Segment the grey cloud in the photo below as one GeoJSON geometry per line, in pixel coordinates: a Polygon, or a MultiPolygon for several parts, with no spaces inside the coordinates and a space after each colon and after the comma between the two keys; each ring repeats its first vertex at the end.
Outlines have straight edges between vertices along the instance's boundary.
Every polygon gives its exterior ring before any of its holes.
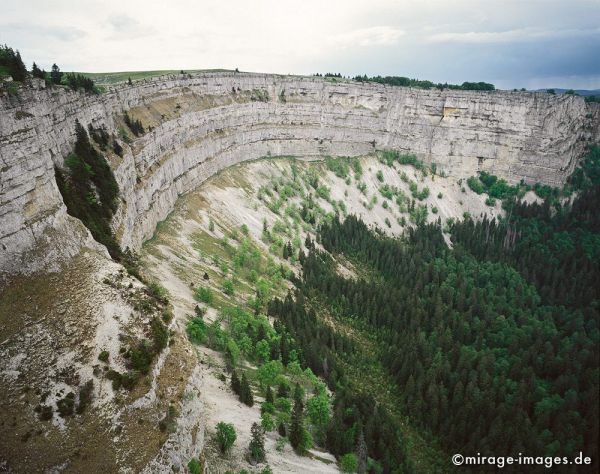
{"type": "Polygon", "coordinates": [[[86,32],[78,28],[67,26],[53,26],[38,24],[20,24],[11,23],[7,24],[0,24],[0,29],[4,31],[5,34],[11,34],[27,38],[36,37],[41,39],[50,37],[58,40],[67,42],[74,41],[86,36],[86,32]]]}
{"type": "Polygon", "coordinates": [[[112,39],[134,39],[152,35],[156,33],[156,28],[152,26],[143,24],[131,16],[123,14],[118,14],[109,16],[107,22],[113,33],[111,36],[112,39]]]}
{"type": "Polygon", "coordinates": [[[483,31],[453,32],[437,33],[428,37],[429,41],[436,42],[477,43],[507,43],[529,41],[542,41],[557,38],[575,38],[600,35],[600,28],[582,29],[552,29],[533,27],[524,28],[502,31],[483,31]]]}

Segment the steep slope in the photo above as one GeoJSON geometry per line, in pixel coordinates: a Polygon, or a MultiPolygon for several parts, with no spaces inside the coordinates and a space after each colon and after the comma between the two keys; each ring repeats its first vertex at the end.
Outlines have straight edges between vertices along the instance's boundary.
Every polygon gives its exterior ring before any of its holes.
{"type": "Polygon", "coordinates": [[[466,177],[484,169],[514,182],[520,181],[562,184],[589,139],[598,136],[597,111],[588,108],[582,98],[538,93],[483,92],[426,90],[332,81],[317,78],[231,73],[167,76],[115,87],[98,96],[88,96],[59,89],[44,89],[41,83],[20,91],[18,96],[3,95],[0,105],[0,217],[0,273],[18,273],[51,266],[58,255],[72,255],[80,245],[60,236],[71,231],[54,177],[53,166],[63,167],[63,158],[73,149],[75,120],[118,136],[125,150],[123,156],[110,157],[121,192],[121,206],[112,223],[122,247],[139,248],[142,242],[151,236],[156,224],[170,212],[178,196],[191,190],[214,173],[240,161],[271,155],[321,156],[326,155],[361,155],[383,147],[414,152],[424,161],[453,176],[466,177]],[[134,138],[122,120],[125,110],[148,131],[134,138]],[[58,251],[32,255],[39,242],[51,242],[58,251]]]}

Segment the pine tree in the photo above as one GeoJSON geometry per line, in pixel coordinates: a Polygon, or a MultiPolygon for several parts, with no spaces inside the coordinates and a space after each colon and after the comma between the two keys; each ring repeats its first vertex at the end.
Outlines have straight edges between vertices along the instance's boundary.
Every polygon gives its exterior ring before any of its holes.
{"type": "Polygon", "coordinates": [[[287,260],[289,257],[288,249],[287,245],[284,245],[283,248],[282,255],[283,259],[287,260]]]}
{"type": "Polygon", "coordinates": [[[32,76],[36,78],[46,79],[45,78],[45,72],[39,68],[35,62],[34,61],[32,68],[32,76]]]}
{"type": "Polygon", "coordinates": [[[280,342],[280,352],[282,363],[287,366],[287,365],[289,361],[289,348],[286,334],[285,333],[281,335],[280,342]]]}
{"type": "Polygon", "coordinates": [[[241,384],[237,374],[236,370],[233,370],[231,378],[231,387],[233,391],[236,395],[241,396],[241,384]]]}
{"type": "Polygon", "coordinates": [[[284,245],[283,250],[283,258],[287,260],[288,259],[293,256],[293,248],[290,242],[288,241],[286,245],[284,245]]]}
{"type": "Polygon", "coordinates": [[[52,83],[56,84],[60,84],[62,79],[62,73],[56,63],[54,63],[51,70],[50,75],[52,83]]]}
{"type": "Polygon", "coordinates": [[[357,444],[357,460],[358,458],[357,474],[366,474],[367,470],[367,448],[365,440],[364,433],[361,423],[359,429],[359,434],[357,444]]]}
{"type": "Polygon", "coordinates": [[[301,408],[304,409],[304,395],[305,395],[304,391],[302,387],[299,383],[296,383],[294,389],[294,402],[299,404],[303,407],[301,408]]]}
{"type": "Polygon", "coordinates": [[[130,76],[128,79],[128,85],[132,85],[132,81],[130,76]]]}
{"type": "Polygon", "coordinates": [[[266,458],[265,452],[264,441],[264,432],[262,428],[259,424],[255,422],[251,428],[251,433],[252,437],[249,445],[250,457],[254,462],[259,463],[264,462],[266,458]]]}
{"type": "Polygon", "coordinates": [[[287,398],[289,394],[289,388],[287,384],[283,382],[280,382],[278,386],[277,395],[280,398],[287,398]]]}
{"type": "Polygon", "coordinates": [[[274,398],[271,386],[268,386],[267,389],[266,394],[265,401],[272,404],[273,402],[274,404],[274,398]]]}
{"type": "Polygon", "coordinates": [[[25,81],[27,77],[27,70],[21,58],[20,53],[18,50],[16,52],[13,70],[11,72],[13,79],[17,81],[25,81]]]}
{"type": "Polygon", "coordinates": [[[254,403],[253,394],[251,388],[247,379],[245,373],[243,373],[241,381],[241,385],[240,392],[239,396],[241,401],[248,406],[252,407],[254,403]]]}
{"type": "Polygon", "coordinates": [[[11,76],[14,81],[24,82],[27,78],[27,70],[21,58],[19,51],[16,51],[6,45],[0,45],[0,66],[7,70],[9,75],[11,76]]]}
{"type": "Polygon", "coordinates": [[[302,442],[304,435],[304,407],[302,391],[298,383],[296,385],[294,395],[294,404],[290,429],[290,434],[289,436],[291,445],[294,449],[298,449],[302,442]]]}
{"type": "Polygon", "coordinates": [[[118,205],[118,197],[119,189],[112,171],[104,156],[97,151],[91,144],[85,129],[77,120],[75,124],[76,141],[73,153],[69,154],[65,160],[65,169],[56,169],[57,184],[67,207],[69,214],[82,220],[97,241],[107,246],[111,255],[116,258],[120,258],[121,252],[110,227],[110,219],[118,205]]]}

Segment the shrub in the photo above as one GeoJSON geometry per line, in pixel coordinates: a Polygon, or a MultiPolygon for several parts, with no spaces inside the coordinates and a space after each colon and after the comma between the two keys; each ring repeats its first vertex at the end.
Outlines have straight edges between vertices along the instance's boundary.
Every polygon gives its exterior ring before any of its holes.
{"type": "Polygon", "coordinates": [[[233,282],[231,279],[228,279],[223,282],[223,292],[227,295],[232,297],[235,291],[235,290],[233,282]]]}
{"type": "Polygon", "coordinates": [[[220,450],[223,454],[227,454],[231,449],[237,437],[235,429],[232,424],[223,422],[219,422],[216,426],[216,440],[220,450]]]}
{"type": "Polygon", "coordinates": [[[409,216],[411,221],[417,225],[421,225],[425,224],[427,220],[428,210],[426,205],[418,205],[410,211],[410,215],[409,216]]]}
{"type": "Polygon", "coordinates": [[[109,352],[105,350],[101,351],[98,357],[99,360],[106,363],[107,361],[108,363],[109,356],[109,352]]]}
{"type": "Polygon", "coordinates": [[[505,180],[501,179],[496,181],[492,186],[487,189],[489,196],[493,198],[502,199],[508,198],[514,196],[518,193],[518,187],[514,186],[510,186],[505,180]]]}
{"type": "Polygon", "coordinates": [[[349,453],[342,456],[339,461],[339,466],[341,471],[345,473],[353,473],[357,471],[358,465],[358,461],[357,457],[355,453],[349,453]]]}
{"type": "Polygon", "coordinates": [[[186,326],[186,330],[188,337],[190,341],[196,344],[203,344],[206,339],[207,329],[205,324],[202,318],[196,317],[189,320],[186,326]]]}
{"type": "Polygon", "coordinates": [[[352,158],[351,161],[351,165],[357,179],[362,175],[363,169],[362,171],[362,166],[359,159],[357,158],[352,158]]]}
{"type": "Polygon", "coordinates": [[[121,383],[123,387],[124,388],[128,390],[132,390],[135,386],[140,377],[139,372],[134,371],[130,371],[121,375],[121,383]]]}
{"type": "Polygon", "coordinates": [[[57,401],[57,409],[60,415],[63,417],[69,416],[73,414],[75,401],[75,396],[73,392],[70,392],[62,398],[57,401]]]}
{"type": "Polygon", "coordinates": [[[165,416],[159,423],[159,429],[164,432],[173,433],[177,430],[177,417],[180,415],[174,405],[169,405],[167,412],[165,416]]]}
{"type": "Polygon", "coordinates": [[[42,421],[47,421],[53,418],[53,409],[51,406],[45,405],[38,405],[39,409],[35,409],[39,412],[39,419],[42,421]]]}
{"type": "Polygon", "coordinates": [[[194,295],[195,299],[209,305],[212,305],[214,298],[212,291],[210,288],[199,287],[195,289],[194,295]]]}
{"type": "Polygon", "coordinates": [[[121,157],[123,156],[123,149],[121,145],[119,144],[117,140],[114,140],[113,143],[113,152],[117,155],[121,157]]]}
{"type": "Polygon", "coordinates": [[[479,179],[483,185],[487,188],[489,188],[493,186],[498,180],[496,176],[489,174],[485,172],[481,172],[479,176],[479,179]]]}
{"type": "Polygon", "coordinates": [[[151,282],[147,284],[147,293],[152,297],[158,301],[164,304],[168,304],[169,300],[169,295],[168,290],[159,284],[155,282],[151,282]]]}
{"type": "Polygon", "coordinates": [[[146,340],[142,340],[135,346],[130,349],[130,354],[131,362],[133,369],[145,374],[149,372],[155,353],[150,343],[146,340]]]}
{"type": "Polygon", "coordinates": [[[283,451],[284,448],[287,443],[289,443],[288,437],[282,436],[276,440],[276,450],[279,452],[283,451]]]}
{"type": "Polygon", "coordinates": [[[387,164],[388,166],[392,166],[394,162],[398,160],[399,156],[399,152],[395,150],[383,150],[380,155],[380,161],[383,163],[387,164]]]}
{"type": "Polygon", "coordinates": [[[330,199],[330,188],[324,185],[320,185],[317,189],[316,192],[319,197],[327,201],[331,200],[330,199]]]}
{"type": "Polygon", "coordinates": [[[155,352],[159,352],[166,348],[168,343],[169,335],[168,329],[158,317],[154,317],[151,322],[151,330],[154,347],[155,352]]]}
{"type": "Polygon", "coordinates": [[[483,183],[476,177],[472,176],[467,179],[467,183],[470,189],[474,192],[478,194],[482,194],[485,190],[483,183]]]}
{"type": "Polygon", "coordinates": [[[128,114],[129,113],[125,112],[124,117],[124,121],[128,128],[133,132],[135,136],[139,136],[145,133],[145,130],[140,120],[136,119],[132,120],[128,114]]]}
{"type": "Polygon", "coordinates": [[[275,407],[273,402],[265,401],[261,404],[261,414],[267,413],[270,414],[274,414],[275,412],[275,407]]]}
{"type": "Polygon", "coordinates": [[[266,412],[264,412],[261,416],[261,426],[265,432],[269,432],[275,429],[275,423],[270,413],[266,412]]]}
{"type": "Polygon", "coordinates": [[[202,471],[202,466],[199,460],[195,458],[193,458],[189,461],[188,466],[187,466],[191,474],[202,474],[203,470],[202,471]]]}
{"type": "Polygon", "coordinates": [[[79,393],[79,400],[78,405],[76,411],[78,414],[82,414],[92,401],[93,395],[93,389],[94,385],[93,383],[93,379],[90,379],[80,388],[79,393]]]}
{"type": "Polygon", "coordinates": [[[115,391],[120,389],[122,385],[122,374],[117,371],[111,369],[107,372],[106,377],[110,380],[112,381],[112,387],[115,391]]]}
{"type": "Polygon", "coordinates": [[[332,171],[337,177],[341,178],[345,178],[348,176],[350,168],[347,159],[343,158],[339,158],[327,157],[325,161],[325,164],[328,170],[332,171]]]}

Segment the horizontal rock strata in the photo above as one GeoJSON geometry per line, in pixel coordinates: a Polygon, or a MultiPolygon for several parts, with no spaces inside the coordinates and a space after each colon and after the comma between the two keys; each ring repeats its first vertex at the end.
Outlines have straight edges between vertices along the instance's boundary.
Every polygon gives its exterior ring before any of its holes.
{"type": "Polygon", "coordinates": [[[599,108],[575,96],[539,93],[426,90],[305,77],[230,73],[169,76],[114,87],[97,97],[55,88],[46,90],[39,82],[20,91],[18,98],[5,95],[0,98],[0,274],[22,273],[51,266],[58,258],[75,254],[83,245],[95,245],[74,219],[68,217],[54,178],[54,166],[60,166],[74,144],[74,121],[103,128],[119,137],[123,111],[141,120],[148,132],[124,145],[124,157],[109,157],[121,190],[121,204],[112,224],[122,247],[138,248],[173,207],[178,196],[189,191],[218,171],[239,162],[266,156],[292,155],[305,158],[327,155],[352,156],[388,148],[414,153],[451,176],[467,177],[483,169],[511,181],[562,185],[589,141],[599,140],[599,108]]]}

